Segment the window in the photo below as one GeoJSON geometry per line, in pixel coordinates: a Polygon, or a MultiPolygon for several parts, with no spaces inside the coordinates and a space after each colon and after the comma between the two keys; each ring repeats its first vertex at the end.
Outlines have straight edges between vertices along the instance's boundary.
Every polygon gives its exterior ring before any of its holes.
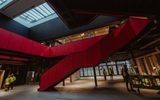
{"type": "Polygon", "coordinates": [[[24,13],[15,18],[14,20],[20,23],[29,28],[45,22],[58,17],[54,10],[46,3],[44,3],[40,5],[36,7],[35,7],[24,13]]]}
{"type": "Polygon", "coordinates": [[[1,9],[13,1],[14,0],[0,0],[0,9],[1,9]]]}

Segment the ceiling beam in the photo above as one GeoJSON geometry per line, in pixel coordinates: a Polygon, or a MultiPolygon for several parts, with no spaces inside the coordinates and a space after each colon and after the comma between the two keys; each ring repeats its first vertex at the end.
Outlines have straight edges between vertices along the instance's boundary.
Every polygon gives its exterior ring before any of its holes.
{"type": "Polygon", "coordinates": [[[59,16],[68,27],[72,29],[80,26],[88,24],[92,21],[97,17],[96,15],[92,15],[80,14],[76,14],[69,9],[65,3],[61,0],[45,0],[47,1],[51,4],[49,5],[52,5],[52,7],[59,16]]]}
{"type": "MultiPolygon", "coordinates": [[[[76,13],[87,14],[106,15],[106,14],[113,15],[136,15],[145,16],[156,15],[160,15],[160,5],[159,7],[160,1],[158,0],[84,0],[86,1],[78,0],[58,0],[64,3],[67,8],[76,13]]],[[[53,0],[51,1],[55,1],[57,0],[53,0]]]]}

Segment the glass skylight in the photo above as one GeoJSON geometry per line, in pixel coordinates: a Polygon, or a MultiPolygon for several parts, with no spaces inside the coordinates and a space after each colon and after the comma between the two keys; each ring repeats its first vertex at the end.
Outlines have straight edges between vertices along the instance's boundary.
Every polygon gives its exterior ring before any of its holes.
{"type": "Polygon", "coordinates": [[[0,0],[0,9],[4,7],[13,1],[14,0],[0,0]]]}
{"type": "Polygon", "coordinates": [[[45,22],[58,17],[54,10],[46,3],[44,3],[40,5],[20,15],[14,19],[16,21],[29,28],[45,22]]]}

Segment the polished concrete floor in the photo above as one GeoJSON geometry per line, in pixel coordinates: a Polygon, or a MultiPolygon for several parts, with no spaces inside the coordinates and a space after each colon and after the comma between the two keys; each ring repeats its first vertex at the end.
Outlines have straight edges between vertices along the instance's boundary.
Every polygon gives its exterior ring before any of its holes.
{"type": "Polygon", "coordinates": [[[98,79],[98,87],[95,87],[93,78],[83,78],[80,80],[76,81],[72,83],[68,82],[66,82],[66,86],[63,87],[61,83],[57,86],[56,87],[57,90],[56,91],[44,92],[37,92],[38,85],[27,85],[15,87],[14,90],[11,90],[7,92],[4,92],[4,90],[0,90],[0,100],[160,100],[160,94],[156,93],[159,91],[144,90],[140,90],[142,94],[127,92],[125,86],[125,84],[119,78],[121,77],[114,77],[114,81],[110,81],[109,79],[106,81],[104,81],[104,79],[100,77],[98,79]]]}

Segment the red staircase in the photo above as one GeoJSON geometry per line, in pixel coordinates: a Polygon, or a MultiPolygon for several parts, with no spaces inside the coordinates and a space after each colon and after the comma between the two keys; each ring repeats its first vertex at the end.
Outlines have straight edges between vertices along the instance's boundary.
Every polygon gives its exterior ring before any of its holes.
{"type": "Polygon", "coordinates": [[[41,44],[37,42],[26,38],[21,36],[14,33],[1,28],[0,29],[0,49],[3,50],[8,50],[6,51],[21,53],[36,56],[46,57],[46,58],[50,57],[63,56],[71,54],[71,53],[83,51],[91,46],[103,37],[103,36],[96,37],[79,41],[74,42],[63,45],[53,47],[49,47],[41,44]]]}
{"type": "MultiPolygon", "coordinates": [[[[92,43],[92,39],[90,40],[85,43],[89,45],[78,44],[80,45],[73,45],[79,49],[69,49],[73,52],[67,53],[70,52],[66,49],[62,49],[63,47],[64,46],[58,47],[59,50],[63,50],[59,52],[61,53],[57,53],[58,54],[57,56],[63,54],[63,52],[68,55],[62,60],[58,63],[45,72],[41,77],[40,83],[40,87],[39,89],[40,91],[44,91],[54,86],[64,79],[70,75],[78,69],[82,67],[86,67],[95,66],[103,60],[105,59],[118,50],[126,45],[134,39],[135,39],[138,34],[148,25],[150,21],[146,19],[130,18],[112,33],[109,34],[98,39],[94,43],[90,44],[91,41],[92,43]],[[84,48],[86,49],[82,49],[82,47],[84,48]]],[[[53,53],[54,54],[56,55],[56,53],[53,53]]],[[[52,50],[53,51],[57,49],[52,50]]]]}
{"type": "Polygon", "coordinates": [[[6,50],[12,52],[22,53],[30,55],[39,56],[47,57],[45,56],[47,55],[42,55],[44,51],[48,50],[50,48],[46,46],[34,41],[21,36],[9,31],[5,30],[1,28],[0,29],[0,49],[2,50],[6,50]]]}

